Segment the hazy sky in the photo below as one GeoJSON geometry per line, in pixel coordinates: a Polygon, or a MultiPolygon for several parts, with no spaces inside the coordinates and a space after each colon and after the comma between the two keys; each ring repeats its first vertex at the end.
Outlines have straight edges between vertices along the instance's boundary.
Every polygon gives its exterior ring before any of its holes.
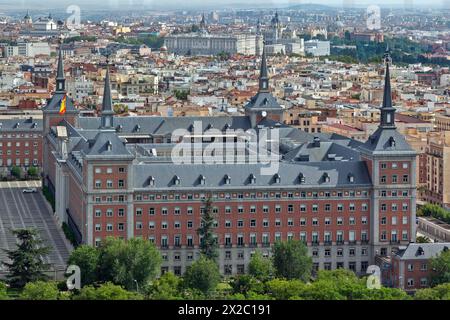
{"type": "Polygon", "coordinates": [[[450,0],[345,0],[187,0],[96,0],[0,0],[0,9],[20,9],[24,8],[37,9],[60,9],[75,4],[83,8],[102,9],[128,9],[133,8],[153,9],[186,9],[190,7],[201,8],[214,8],[235,7],[239,8],[270,7],[284,7],[299,4],[314,3],[328,5],[336,7],[350,7],[354,6],[361,7],[366,7],[370,5],[379,5],[383,7],[399,7],[410,8],[415,7],[419,8],[428,7],[442,7],[449,8],[450,0]]]}

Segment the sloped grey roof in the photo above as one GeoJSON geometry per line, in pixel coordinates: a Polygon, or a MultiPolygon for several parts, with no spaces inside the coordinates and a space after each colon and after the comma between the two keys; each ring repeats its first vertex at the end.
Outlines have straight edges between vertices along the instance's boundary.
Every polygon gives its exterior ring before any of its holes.
{"type": "Polygon", "coordinates": [[[24,131],[32,133],[33,132],[43,132],[43,119],[36,119],[28,118],[26,119],[0,119],[0,132],[24,132],[24,131]]]}
{"type": "Polygon", "coordinates": [[[259,92],[245,105],[245,109],[260,110],[270,110],[277,109],[282,110],[282,108],[275,97],[270,93],[268,92],[259,92]]]}
{"type": "Polygon", "coordinates": [[[425,259],[429,259],[438,256],[445,248],[450,249],[450,243],[410,243],[406,249],[402,250],[397,253],[401,260],[425,259]]]}
{"type": "MultiPolygon", "coordinates": [[[[215,117],[150,117],[141,116],[137,117],[114,117],[114,124],[118,134],[141,134],[164,135],[170,135],[175,129],[183,129],[188,130],[197,121],[201,122],[201,125],[203,132],[211,127],[220,130],[225,130],[226,123],[232,129],[243,129],[244,131],[251,128],[249,119],[245,116],[229,117],[225,116],[215,117]],[[137,131],[138,126],[139,130],[137,131]]],[[[78,122],[80,127],[84,129],[99,129],[101,125],[101,118],[97,117],[80,117],[78,122]]]]}
{"type": "MultiPolygon", "coordinates": [[[[52,97],[43,108],[44,111],[49,112],[59,112],[60,109],[61,101],[66,93],[59,92],[55,92],[53,96],[52,97]]],[[[75,107],[73,103],[73,100],[68,96],[67,95],[66,104],[66,113],[78,113],[78,111],[75,107]]]]}
{"type": "Polygon", "coordinates": [[[289,152],[284,155],[283,159],[286,161],[309,161],[313,162],[338,160],[340,158],[343,160],[358,160],[359,156],[358,152],[354,150],[335,143],[330,141],[321,141],[319,147],[315,147],[313,142],[309,142],[305,143],[293,149],[289,152]],[[329,155],[333,155],[335,158],[329,158],[329,155]]]}
{"type": "Polygon", "coordinates": [[[85,142],[82,151],[85,156],[90,158],[99,156],[101,159],[108,158],[127,158],[132,159],[133,157],[131,153],[127,149],[124,142],[117,136],[115,132],[111,131],[102,131],[97,134],[93,140],[89,140],[85,142]],[[110,145],[110,148],[107,146],[110,145]]]}
{"type": "Polygon", "coordinates": [[[412,155],[416,153],[407,142],[404,136],[398,132],[395,128],[387,128],[379,127],[369,138],[364,144],[359,147],[362,151],[367,151],[376,154],[395,153],[401,155],[408,154],[412,155]],[[392,139],[395,141],[395,145],[391,146],[390,140],[392,139]]]}
{"type": "Polygon", "coordinates": [[[262,187],[286,187],[305,188],[318,187],[329,188],[360,185],[370,186],[371,182],[365,163],[361,161],[342,162],[290,163],[280,162],[277,173],[281,178],[280,183],[275,183],[274,174],[268,175],[261,175],[261,169],[265,166],[261,164],[248,164],[244,165],[234,164],[184,164],[180,165],[163,163],[137,164],[133,166],[134,174],[134,188],[170,189],[185,188],[185,189],[200,188],[207,190],[218,188],[230,189],[241,188],[249,189],[253,186],[262,187]],[[256,179],[255,184],[249,184],[249,178],[252,173],[256,179]],[[330,176],[330,182],[324,182],[323,177],[325,172],[330,176]],[[299,182],[299,173],[304,174],[305,180],[304,184],[299,182]],[[224,180],[225,174],[231,178],[230,184],[226,185],[224,180]],[[198,178],[202,174],[205,178],[205,184],[201,185],[198,178]],[[175,185],[173,179],[177,175],[180,179],[179,185],[175,185]],[[354,174],[354,183],[349,182],[348,174],[354,174]],[[149,177],[154,178],[154,186],[149,186],[149,177]]]}

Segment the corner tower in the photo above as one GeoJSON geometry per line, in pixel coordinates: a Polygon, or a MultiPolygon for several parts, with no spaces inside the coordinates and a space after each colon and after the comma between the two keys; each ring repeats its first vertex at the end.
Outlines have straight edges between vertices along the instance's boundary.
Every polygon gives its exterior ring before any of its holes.
{"type": "Polygon", "coordinates": [[[389,69],[392,62],[389,51],[387,49],[384,57],[385,67],[385,77],[383,103],[380,112],[380,122],[378,128],[360,148],[361,158],[366,164],[372,180],[373,188],[371,193],[370,240],[373,257],[389,255],[393,252],[415,241],[416,235],[415,219],[416,215],[416,153],[401,134],[396,130],[395,121],[395,109],[392,104],[390,73],[389,69]]]}

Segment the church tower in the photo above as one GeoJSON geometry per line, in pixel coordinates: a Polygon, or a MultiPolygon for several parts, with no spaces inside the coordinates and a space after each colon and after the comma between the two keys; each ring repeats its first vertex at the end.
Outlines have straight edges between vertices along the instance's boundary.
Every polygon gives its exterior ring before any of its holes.
{"type": "Polygon", "coordinates": [[[267,64],[267,60],[265,47],[263,47],[263,51],[261,59],[260,73],[259,78],[259,87],[258,92],[250,101],[245,107],[245,114],[250,117],[252,127],[256,127],[257,124],[264,119],[270,119],[277,122],[282,122],[283,108],[279,104],[274,96],[270,93],[269,78],[267,64]]]}
{"type": "Polygon", "coordinates": [[[395,121],[395,109],[392,104],[392,99],[390,75],[391,56],[387,49],[384,57],[385,67],[385,77],[383,101],[380,111],[380,122],[378,128],[360,148],[361,158],[366,164],[372,180],[373,190],[371,190],[370,241],[373,256],[386,256],[415,241],[416,233],[416,158],[417,154],[406,141],[404,136],[396,130],[395,121]]]}

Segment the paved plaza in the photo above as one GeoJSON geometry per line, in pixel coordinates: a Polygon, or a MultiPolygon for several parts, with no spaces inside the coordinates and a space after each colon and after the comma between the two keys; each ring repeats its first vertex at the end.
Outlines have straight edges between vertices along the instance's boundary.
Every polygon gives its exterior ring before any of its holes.
{"type": "Polygon", "coordinates": [[[46,245],[52,248],[46,262],[56,267],[65,266],[68,258],[70,249],[65,240],[64,235],[61,229],[57,224],[40,190],[41,181],[15,181],[11,182],[0,182],[0,261],[6,260],[6,255],[1,249],[14,249],[16,241],[10,230],[15,229],[32,227],[38,230],[46,245]],[[37,188],[39,192],[33,193],[22,193],[23,188],[37,188]]]}

